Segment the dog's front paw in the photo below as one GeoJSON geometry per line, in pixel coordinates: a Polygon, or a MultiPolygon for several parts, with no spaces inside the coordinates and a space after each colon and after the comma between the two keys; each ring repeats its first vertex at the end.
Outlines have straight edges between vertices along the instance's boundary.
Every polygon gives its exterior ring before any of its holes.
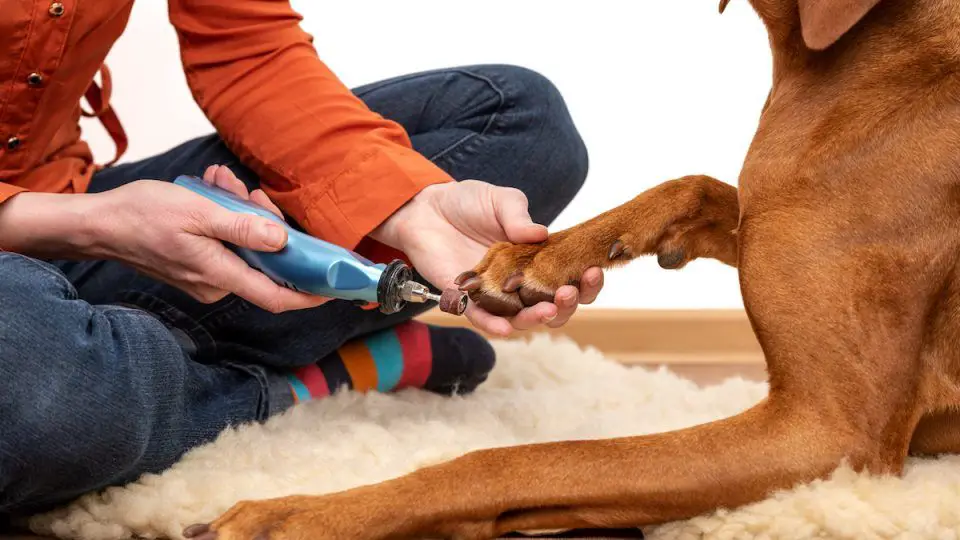
{"type": "Polygon", "coordinates": [[[549,241],[539,244],[520,244],[500,243],[492,246],[482,261],[471,271],[461,274],[456,281],[461,290],[466,291],[477,306],[492,314],[507,317],[515,315],[524,308],[543,302],[553,302],[558,288],[567,284],[577,284],[575,279],[571,277],[570,266],[557,258],[557,247],[549,241]]]}

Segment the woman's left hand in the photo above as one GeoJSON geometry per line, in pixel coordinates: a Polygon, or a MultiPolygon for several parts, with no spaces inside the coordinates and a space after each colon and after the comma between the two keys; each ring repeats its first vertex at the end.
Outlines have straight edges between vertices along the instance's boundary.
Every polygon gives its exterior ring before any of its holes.
{"type": "MultiPolygon", "coordinates": [[[[482,259],[490,246],[497,242],[536,243],[546,240],[548,233],[546,227],[534,223],[529,214],[527,197],[517,189],[500,187],[484,182],[469,180],[428,186],[373,232],[370,237],[405,253],[419,273],[440,289],[455,287],[454,280],[459,274],[476,266],[482,259]]],[[[542,325],[558,327],[566,323],[581,304],[589,304],[595,300],[603,285],[603,271],[599,268],[589,268],[580,279],[581,287],[563,286],[557,290],[553,303],[545,302],[526,308],[509,319],[493,315],[470,303],[465,315],[477,328],[498,336],[507,336],[514,330],[526,330],[542,325]]]]}

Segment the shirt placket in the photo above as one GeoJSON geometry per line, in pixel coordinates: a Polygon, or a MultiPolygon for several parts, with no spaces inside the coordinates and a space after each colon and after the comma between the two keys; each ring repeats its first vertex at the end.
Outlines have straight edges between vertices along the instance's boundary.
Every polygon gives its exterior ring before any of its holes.
{"type": "Polygon", "coordinates": [[[54,78],[62,57],[70,27],[73,22],[76,0],[53,1],[49,0],[36,0],[29,32],[23,56],[13,76],[11,100],[5,110],[5,118],[0,119],[0,126],[9,126],[9,133],[0,133],[0,152],[8,153],[5,157],[8,164],[23,165],[27,155],[31,132],[44,92],[54,78]]]}

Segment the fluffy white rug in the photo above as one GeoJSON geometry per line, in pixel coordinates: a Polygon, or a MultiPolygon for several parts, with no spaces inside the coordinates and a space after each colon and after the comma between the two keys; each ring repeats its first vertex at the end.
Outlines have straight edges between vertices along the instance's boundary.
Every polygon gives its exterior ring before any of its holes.
{"type": "MultiPolygon", "coordinates": [[[[537,336],[529,343],[497,343],[499,363],[489,382],[471,397],[448,399],[411,390],[392,395],[344,393],[333,398],[299,406],[261,426],[248,426],[226,432],[211,445],[196,449],[163,475],[147,476],[130,485],[88,496],[60,511],[32,519],[34,532],[84,540],[118,540],[137,536],[178,538],[184,525],[211,520],[239,500],[267,498],[292,494],[320,494],[383,480],[481,448],[550,440],[600,438],[672,430],[735,414],[764,398],[766,386],[733,378],[715,387],[701,388],[664,370],[654,371],[626,367],[570,343],[537,336]]],[[[960,458],[912,461],[904,478],[870,478],[841,467],[829,480],[801,486],[754,505],[644,531],[653,539],[795,539],[818,538],[869,539],[955,539],[960,537],[960,458]]]]}

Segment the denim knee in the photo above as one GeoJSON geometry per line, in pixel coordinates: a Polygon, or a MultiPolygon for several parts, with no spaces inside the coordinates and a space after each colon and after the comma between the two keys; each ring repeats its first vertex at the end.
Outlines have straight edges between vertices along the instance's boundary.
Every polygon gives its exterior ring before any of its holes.
{"type": "Polygon", "coordinates": [[[537,183],[523,188],[531,200],[531,212],[535,221],[549,224],[570,203],[584,185],[589,169],[589,158],[586,146],[568,108],[560,89],[544,75],[527,68],[509,65],[479,67],[479,71],[495,82],[504,95],[503,115],[511,124],[513,129],[524,129],[527,135],[521,151],[528,152],[527,166],[521,173],[528,178],[524,183],[537,183]]]}
{"type": "MultiPolygon", "coordinates": [[[[72,285],[54,266],[19,255],[0,252],[0,434],[0,514],[18,509],[23,505],[43,501],[53,492],[70,497],[71,478],[105,474],[121,471],[144,452],[150,428],[149,422],[125,411],[133,404],[117,397],[130,395],[129,379],[137,374],[112,367],[111,357],[117,354],[117,349],[130,346],[116,330],[116,317],[131,317],[120,308],[97,309],[77,299],[72,285]],[[103,472],[94,474],[94,467],[102,467],[103,472]]],[[[150,320],[141,320],[140,324],[151,325],[150,320]]],[[[81,481],[74,485],[82,492],[81,481]]]]}

